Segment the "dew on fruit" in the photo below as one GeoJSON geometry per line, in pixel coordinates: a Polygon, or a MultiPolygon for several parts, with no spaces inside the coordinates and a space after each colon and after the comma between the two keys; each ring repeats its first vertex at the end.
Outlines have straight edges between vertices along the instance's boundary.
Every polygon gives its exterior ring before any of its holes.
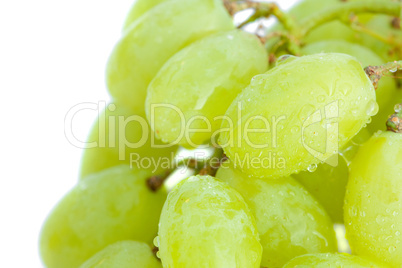
{"type": "Polygon", "coordinates": [[[402,111],[402,104],[397,104],[394,106],[394,110],[397,114],[398,113],[402,111]]]}
{"type": "Polygon", "coordinates": [[[366,107],[366,114],[369,116],[373,116],[377,114],[379,109],[379,107],[376,101],[372,100],[370,101],[369,101],[366,107]]]}
{"type": "Polygon", "coordinates": [[[307,169],[309,172],[314,172],[317,168],[317,164],[312,164],[308,166],[307,169]]]}

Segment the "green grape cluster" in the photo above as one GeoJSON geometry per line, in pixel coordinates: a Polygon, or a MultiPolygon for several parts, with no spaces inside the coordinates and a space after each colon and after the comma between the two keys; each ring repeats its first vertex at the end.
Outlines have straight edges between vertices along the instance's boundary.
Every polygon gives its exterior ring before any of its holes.
{"type": "Polygon", "coordinates": [[[122,36],[111,53],[106,70],[107,87],[111,96],[110,104],[100,112],[88,136],[77,184],[55,207],[43,224],[39,240],[41,260],[47,268],[130,268],[177,268],[194,267],[207,268],[374,267],[402,267],[402,103],[402,92],[395,77],[402,68],[401,54],[402,36],[395,16],[401,12],[402,7],[392,1],[303,0],[285,13],[276,4],[259,1],[209,0],[135,0],[125,20],[122,36]],[[259,36],[247,26],[267,16],[276,16],[279,22],[269,29],[261,25],[266,36],[259,36]],[[253,8],[249,17],[240,22],[237,13],[253,8]],[[338,230],[343,225],[350,248],[337,248],[347,244],[338,230]]]}

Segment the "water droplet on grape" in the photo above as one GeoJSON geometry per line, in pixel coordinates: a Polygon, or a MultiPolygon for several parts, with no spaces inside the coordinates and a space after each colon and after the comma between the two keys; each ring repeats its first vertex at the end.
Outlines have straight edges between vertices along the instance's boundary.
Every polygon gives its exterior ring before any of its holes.
{"type": "Polygon", "coordinates": [[[296,133],[301,129],[297,126],[295,126],[291,128],[291,132],[294,133],[296,133]]]}
{"type": "Polygon", "coordinates": [[[323,95],[319,95],[321,96],[318,96],[317,100],[319,103],[323,103],[325,101],[326,97],[323,95]]]}
{"type": "Polygon", "coordinates": [[[291,55],[283,55],[281,56],[277,59],[276,66],[278,66],[285,63],[295,60],[298,57],[291,55]]]}
{"type": "Polygon", "coordinates": [[[398,113],[402,111],[402,104],[396,104],[394,108],[394,111],[398,113]]]}
{"type": "Polygon", "coordinates": [[[366,107],[366,114],[369,116],[373,116],[377,114],[379,109],[379,107],[376,101],[372,100],[370,101],[369,101],[366,107]]]}
{"type": "Polygon", "coordinates": [[[394,252],[396,249],[396,247],[394,246],[390,246],[389,249],[388,249],[390,253],[394,252]]]}
{"type": "Polygon", "coordinates": [[[379,214],[376,218],[376,222],[379,224],[383,224],[385,221],[385,219],[380,215],[379,214]]]}
{"type": "Polygon", "coordinates": [[[357,211],[356,207],[352,206],[350,209],[350,214],[353,216],[357,216],[357,211]]]}
{"type": "Polygon", "coordinates": [[[153,242],[154,246],[159,247],[159,236],[158,236],[154,238],[153,242]]]}
{"type": "Polygon", "coordinates": [[[314,172],[317,168],[317,164],[312,164],[308,166],[307,169],[309,172],[314,172]]]}

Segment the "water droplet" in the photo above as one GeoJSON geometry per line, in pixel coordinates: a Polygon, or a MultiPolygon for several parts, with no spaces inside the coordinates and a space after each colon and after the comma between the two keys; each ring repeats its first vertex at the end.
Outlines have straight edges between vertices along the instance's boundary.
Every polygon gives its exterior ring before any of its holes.
{"type": "Polygon", "coordinates": [[[402,104],[396,104],[394,108],[395,112],[399,113],[400,112],[402,111],[402,104]]]}
{"type": "Polygon", "coordinates": [[[366,114],[369,116],[373,116],[377,114],[379,109],[379,107],[376,101],[372,100],[370,101],[369,101],[366,107],[366,114]]]}
{"type": "Polygon", "coordinates": [[[291,132],[293,133],[297,133],[298,132],[300,128],[297,126],[295,126],[291,128],[291,132]]]}
{"type": "Polygon", "coordinates": [[[159,236],[158,236],[154,238],[153,242],[154,246],[159,247],[159,236]]]}
{"type": "Polygon", "coordinates": [[[283,55],[281,56],[277,59],[276,66],[278,66],[291,61],[295,60],[298,57],[291,55],[283,55]]]}
{"type": "Polygon", "coordinates": [[[390,69],[389,71],[393,73],[397,72],[398,68],[397,70],[397,67],[390,69]]]}
{"type": "Polygon", "coordinates": [[[323,103],[325,101],[326,97],[323,95],[319,95],[321,96],[318,96],[317,100],[319,103],[323,103]]]}
{"type": "Polygon", "coordinates": [[[379,224],[383,224],[385,220],[384,219],[381,215],[378,215],[376,218],[376,222],[379,224]]]}
{"type": "Polygon", "coordinates": [[[357,216],[357,211],[356,207],[353,206],[352,208],[351,206],[350,213],[352,216],[357,216]]]}
{"type": "Polygon", "coordinates": [[[308,166],[307,169],[309,172],[314,172],[317,168],[317,164],[312,164],[308,166]]]}

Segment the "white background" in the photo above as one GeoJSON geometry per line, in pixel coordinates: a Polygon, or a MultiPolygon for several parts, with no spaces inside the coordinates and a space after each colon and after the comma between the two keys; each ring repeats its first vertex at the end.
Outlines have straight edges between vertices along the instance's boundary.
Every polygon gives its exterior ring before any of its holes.
{"type": "MultiPolygon", "coordinates": [[[[132,0],[107,1],[103,0],[71,0],[67,1],[51,0],[21,1],[6,0],[0,2],[0,153],[0,219],[1,267],[42,267],[38,254],[38,237],[41,226],[46,216],[61,197],[76,183],[79,165],[81,150],[69,144],[64,134],[64,118],[69,109],[78,103],[89,102],[96,103],[101,100],[109,100],[105,85],[104,71],[108,56],[121,34],[121,28],[126,14],[132,4],[132,0]]],[[[73,129],[77,138],[84,141],[91,125],[96,117],[96,112],[88,110],[77,115],[74,119],[73,129]]],[[[280,0],[280,6],[287,8],[295,0],[280,0]]]]}

